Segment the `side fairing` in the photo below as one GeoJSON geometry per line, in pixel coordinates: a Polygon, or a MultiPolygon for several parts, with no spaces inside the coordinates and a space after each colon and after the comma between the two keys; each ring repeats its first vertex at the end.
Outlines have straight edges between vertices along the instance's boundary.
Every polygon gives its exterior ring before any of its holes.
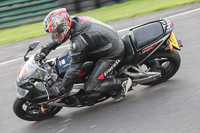
{"type": "Polygon", "coordinates": [[[60,77],[63,77],[66,72],[69,68],[70,67],[70,63],[71,57],[69,51],[65,52],[63,55],[59,56],[56,60],[56,68],[58,73],[60,77]]]}

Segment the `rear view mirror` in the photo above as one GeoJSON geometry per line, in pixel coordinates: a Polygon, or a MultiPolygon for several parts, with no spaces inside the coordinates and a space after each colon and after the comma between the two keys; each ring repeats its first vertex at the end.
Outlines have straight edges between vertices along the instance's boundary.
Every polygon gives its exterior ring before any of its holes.
{"type": "Polygon", "coordinates": [[[29,46],[29,48],[26,53],[24,57],[24,61],[27,61],[28,59],[28,57],[26,57],[28,53],[36,48],[40,42],[41,41],[34,41],[36,42],[32,42],[29,46]]]}
{"type": "Polygon", "coordinates": [[[29,46],[29,51],[31,51],[35,49],[38,45],[40,42],[41,41],[34,41],[36,42],[32,42],[29,46]]]}

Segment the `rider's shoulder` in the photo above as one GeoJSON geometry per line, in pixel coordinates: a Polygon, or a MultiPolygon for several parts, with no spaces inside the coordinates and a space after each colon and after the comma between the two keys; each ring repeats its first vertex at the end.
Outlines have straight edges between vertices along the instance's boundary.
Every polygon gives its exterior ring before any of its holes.
{"type": "Polygon", "coordinates": [[[70,42],[70,50],[74,50],[79,51],[87,47],[85,40],[84,41],[81,35],[78,36],[74,37],[70,42]]]}
{"type": "Polygon", "coordinates": [[[90,22],[87,18],[88,17],[80,16],[75,16],[77,17],[73,17],[73,20],[76,24],[74,36],[76,36],[85,32],[87,32],[87,31],[90,27],[91,23],[90,22]]]}

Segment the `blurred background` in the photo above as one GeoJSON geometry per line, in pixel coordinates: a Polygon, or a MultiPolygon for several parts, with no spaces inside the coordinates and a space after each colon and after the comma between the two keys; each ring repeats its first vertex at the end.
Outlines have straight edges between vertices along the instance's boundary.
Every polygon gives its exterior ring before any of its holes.
{"type": "Polygon", "coordinates": [[[86,11],[102,7],[104,6],[122,2],[126,1],[128,0],[1,0],[0,5],[0,29],[5,28],[17,26],[25,24],[37,22],[42,21],[47,14],[54,9],[59,8],[66,8],[69,14],[74,14],[80,12],[86,11]]]}
{"type": "MultiPolygon", "coordinates": [[[[200,48],[200,0],[0,0],[0,132],[3,133],[91,133],[200,133],[200,82],[200,74],[199,70],[200,62],[199,58],[200,54],[199,50],[200,48]],[[174,23],[174,32],[177,38],[181,40],[184,46],[179,53],[180,53],[182,61],[180,69],[173,78],[166,82],[155,86],[145,86],[139,85],[134,88],[134,91],[130,92],[122,102],[116,103],[111,99],[91,107],[77,108],[63,108],[55,117],[39,122],[30,122],[19,119],[14,113],[12,109],[13,103],[17,95],[16,90],[16,77],[21,66],[24,62],[23,57],[27,50],[29,44],[34,41],[40,41],[40,45],[37,49],[51,41],[44,31],[42,22],[45,16],[52,10],[63,7],[67,8],[69,14],[73,16],[77,15],[90,16],[109,24],[117,30],[120,36],[129,33],[129,28],[138,25],[161,18],[165,18],[174,23]]],[[[48,58],[58,56],[68,49],[69,40],[50,53],[48,58]]]]}
{"type": "Polygon", "coordinates": [[[140,15],[161,10],[175,7],[200,1],[200,0],[175,0],[177,1],[171,0],[135,0],[1,0],[0,3],[0,45],[5,44],[16,42],[28,39],[42,36],[46,35],[44,31],[42,22],[46,15],[51,11],[58,8],[66,8],[69,14],[73,16],[74,15],[90,16],[95,18],[103,22],[108,22],[117,20],[124,19],[140,15]]]}

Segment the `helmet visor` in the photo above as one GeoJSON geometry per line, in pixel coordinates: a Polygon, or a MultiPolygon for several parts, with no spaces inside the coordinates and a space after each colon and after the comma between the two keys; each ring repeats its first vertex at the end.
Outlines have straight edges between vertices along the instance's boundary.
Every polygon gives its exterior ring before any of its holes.
{"type": "Polygon", "coordinates": [[[59,25],[56,29],[51,32],[48,33],[48,35],[50,35],[53,41],[58,41],[59,36],[63,33],[64,30],[63,29],[62,25],[59,25]]]}

